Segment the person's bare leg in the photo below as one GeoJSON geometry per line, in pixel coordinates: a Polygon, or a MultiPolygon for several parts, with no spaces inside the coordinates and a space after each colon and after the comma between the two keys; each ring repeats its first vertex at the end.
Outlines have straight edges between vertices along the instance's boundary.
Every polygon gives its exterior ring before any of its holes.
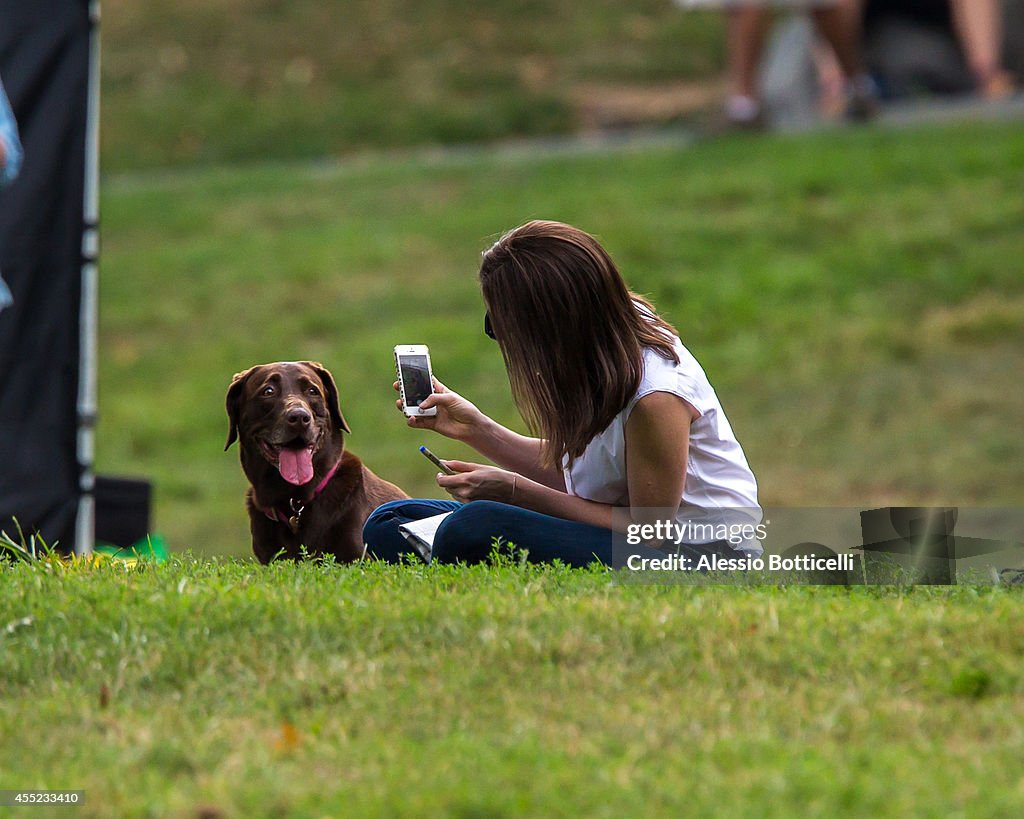
{"type": "Polygon", "coordinates": [[[730,88],[731,96],[727,104],[727,113],[730,119],[739,122],[754,122],[760,113],[758,71],[766,29],[767,17],[765,10],[756,5],[740,5],[729,9],[727,24],[727,42],[730,88]]]}
{"type": "Polygon", "coordinates": [[[812,8],[812,18],[819,33],[831,47],[847,80],[852,80],[865,73],[860,48],[861,25],[860,20],[860,6],[857,0],[842,0],[838,4],[822,7],[812,8]]]}
{"type": "Polygon", "coordinates": [[[819,34],[830,46],[845,80],[846,114],[848,119],[858,121],[870,120],[877,112],[877,88],[865,70],[860,46],[861,38],[861,0],[840,0],[833,4],[812,9],[812,18],[819,34]]]}
{"type": "Polygon", "coordinates": [[[828,118],[833,119],[843,114],[847,104],[847,82],[833,50],[825,43],[817,38],[814,43],[812,53],[819,91],[819,108],[822,114],[828,118]]]}
{"type": "Polygon", "coordinates": [[[996,0],[950,0],[954,25],[962,47],[968,67],[974,77],[980,92],[987,96],[1001,96],[1013,89],[1009,76],[1002,68],[1001,62],[1002,28],[1001,8],[996,0]]]}
{"type": "Polygon", "coordinates": [[[728,27],[727,40],[730,77],[734,94],[756,97],[758,92],[758,70],[763,44],[766,26],[766,12],[758,5],[739,5],[728,10],[728,27]]]}

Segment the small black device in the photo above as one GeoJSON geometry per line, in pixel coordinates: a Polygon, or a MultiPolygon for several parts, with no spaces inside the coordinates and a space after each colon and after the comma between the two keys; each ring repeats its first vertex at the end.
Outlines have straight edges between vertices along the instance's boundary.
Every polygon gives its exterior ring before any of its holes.
{"type": "Polygon", "coordinates": [[[447,466],[425,446],[421,445],[418,450],[441,470],[446,474],[451,475],[457,474],[456,472],[447,466]]]}

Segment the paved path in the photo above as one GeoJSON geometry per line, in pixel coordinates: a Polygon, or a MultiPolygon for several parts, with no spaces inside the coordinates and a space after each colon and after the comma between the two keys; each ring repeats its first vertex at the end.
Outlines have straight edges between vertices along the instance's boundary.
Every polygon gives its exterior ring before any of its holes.
{"type": "MultiPolygon", "coordinates": [[[[527,161],[540,158],[640,151],[661,147],[687,148],[700,141],[715,138],[715,134],[698,126],[671,126],[667,127],[634,127],[579,134],[445,146],[427,146],[398,151],[372,151],[341,158],[260,162],[252,167],[285,167],[316,176],[340,176],[382,163],[399,164],[409,163],[448,166],[458,165],[485,157],[516,161],[527,161]]],[[[869,127],[894,129],[930,124],[979,121],[1024,121],[1024,96],[1023,92],[1005,100],[989,101],[967,97],[951,99],[931,98],[883,105],[877,118],[867,125],[851,125],[841,121],[822,120],[774,129],[778,133],[802,133],[841,128],[869,127]]],[[[185,186],[193,173],[209,174],[209,166],[200,166],[127,172],[103,177],[103,186],[121,190],[153,185],[174,188],[185,186]]],[[[215,166],[229,172],[245,169],[247,164],[215,166]]]]}

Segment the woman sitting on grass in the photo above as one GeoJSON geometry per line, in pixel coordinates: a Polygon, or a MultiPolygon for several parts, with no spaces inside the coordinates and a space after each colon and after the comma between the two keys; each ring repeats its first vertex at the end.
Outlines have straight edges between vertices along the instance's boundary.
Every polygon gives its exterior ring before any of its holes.
{"type": "MultiPolygon", "coordinates": [[[[631,524],[668,520],[719,525],[738,512],[747,523],[760,521],[755,479],[703,369],[647,301],[628,290],[611,258],[591,235],[557,222],[532,221],[507,233],[483,254],[479,278],[486,309],[485,332],[496,340],[503,355],[516,405],[535,437],[527,437],[505,428],[435,379],[435,393],[420,404],[421,409],[437,408],[436,416],[409,417],[408,426],[428,429],[469,445],[499,466],[446,460],[454,475],[437,474],[437,483],[456,500],[400,500],[378,507],[363,530],[368,553],[393,562],[412,550],[397,528],[404,523],[451,511],[434,536],[433,559],[443,562],[478,562],[488,557],[496,536],[527,551],[530,562],[562,561],[578,568],[594,561],[620,565],[625,555],[613,554],[613,529],[624,533],[631,524]]],[[[671,546],[694,558],[713,553],[732,558],[760,548],[755,541],[739,544],[701,537],[671,546]]],[[[628,553],[665,558],[665,552],[632,545],[628,553]]]]}

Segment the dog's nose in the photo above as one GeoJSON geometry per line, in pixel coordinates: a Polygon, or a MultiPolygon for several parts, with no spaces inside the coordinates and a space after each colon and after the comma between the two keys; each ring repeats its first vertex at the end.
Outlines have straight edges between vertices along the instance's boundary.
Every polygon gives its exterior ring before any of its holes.
{"type": "Polygon", "coordinates": [[[311,422],[312,418],[310,412],[303,408],[297,407],[289,410],[286,414],[286,419],[289,424],[296,426],[308,426],[311,422]]]}

